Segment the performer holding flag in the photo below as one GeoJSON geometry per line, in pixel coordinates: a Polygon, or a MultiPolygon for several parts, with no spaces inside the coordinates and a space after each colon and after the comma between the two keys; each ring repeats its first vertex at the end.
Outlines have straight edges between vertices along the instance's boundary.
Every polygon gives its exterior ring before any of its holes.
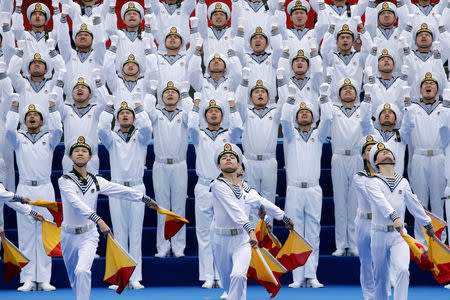
{"type": "Polygon", "coordinates": [[[136,202],[142,201],[146,203],[148,207],[155,209],[159,208],[158,204],[145,194],[132,188],[108,181],[87,172],[87,164],[92,157],[91,142],[87,142],[85,137],[81,136],[70,144],[70,158],[73,162],[73,169],[58,180],[63,205],[64,217],[62,226],[61,239],[62,251],[69,279],[77,300],[89,299],[91,287],[91,268],[99,241],[99,235],[96,229],[97,223],[102,233],[112,234],[111,228],[95,213],[96,203],[99,194],[105,195],[136,202]]]}

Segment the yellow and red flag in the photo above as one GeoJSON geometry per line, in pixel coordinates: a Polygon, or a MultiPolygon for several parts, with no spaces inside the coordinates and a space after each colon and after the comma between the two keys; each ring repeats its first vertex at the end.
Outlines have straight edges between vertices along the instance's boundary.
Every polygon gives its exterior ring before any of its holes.
{"type": "Polygon", "coordinates": [[[47,209],[52,215],[54,219],[57,226],[60,227],[63,219],[63,213],[62,204],[61,202],[51,201],[39,200],[34,201],[29,203],[31,205],[48,208],[47,209]]]}
{"type": "Polygon", "coordinates": [[[118,285],[118,289],[116,291],[119,295],[124,290],[130,278],[136,267],[136,262],[120,245],[115,239],[108,235],[107,240],[106,256],[104,281],[112,285],[118,285]]]}
{"type": "Polygon", "coordinates": [[[432,261],[433,265],[432,272],[436,280],[440,283],[444,283],[450,280],[450,248],[441,241],[436,237],[431,238],[426,235],[428,246],[428,258],[432,261]]]}
{"type": "Polygon", "coordinates": [[[277,255],[282,246],[277,237],[271,232],[269,232],[265,223],[264,220],[260,220],[256,227],[255,232],[255,234],[257,238],[259,243],[258,244],[260,248],[266,248],[273,256],[277,255]]]}
{"type": "Polygon", "coordinates": [[[42,238],[45,251],[48,256],[53,257],[62,257],[61,244],[61,228],[57,227],[55,223],[45,220],[42,224],[42,238]]]}
{"type": "Polygon", "coordinates": [[[163,208],[159,208],[160,209],[157,209],[158,213],[165,215],[166,215],[164,234],[165,239],[168,240],[174,236],[184,225],[185,224],[190,222],[186,219],[168,210],[163,208]]]}
{"type": "Polygon", "coordinates": [[[256,248],[252,248],[252,256],[249,267],[247,275],[248,280],[254,279],[266,289],[269,294],[271,294],[270,299],[276,296],[281,287],[280,283],[276,276],[274,276],[273,272],[270,267],[269,264],[273,266],[277,271],[283,271],[282,266],[277,265],[276,259],[273,258],[270,253],[266,251],[263,253],[264,249],[256,248]]]}
{"type": "Polygon", "coordinates": [[[287,270],[289,272],[299,267],[304,265],[309,257],[313,250],[313,249],[309,242],[294,230],[291,230],[289,235],[286,241],[276,257],[278,260],[287,270]]]}
{"type": "Polygon", "coordinates": [[[432,262],[427,255],[427,251],[425,247],[420,243],[409,235],[407,234],[401,234],[402,237],[408,245],[410,249],[410,259],[415,261],[417,264],[422,270],[429,271],[433,269],[433,264],[432,262]]]}
{"type": "MultiPolygon", "coordinates": [[[[435,234],[440,240],[442,232],[447,224],[444,220],[440,218],[431,212],[427,210],[425,210],[426,214],[431,218],[431,221],[435,231],[435,234]]],[[[425,236],[426,234],[424,228],[422,228],[424,231],[425,236]]]]}
{"type": "Polygon", "coordinates": [[[7,285],[11,279],[20,273],[22,268],[28,264],[29,260],[16,246],[5,237],[3,236],[1,241],[4,251],[4,277],[5,285],[7,285]]]}

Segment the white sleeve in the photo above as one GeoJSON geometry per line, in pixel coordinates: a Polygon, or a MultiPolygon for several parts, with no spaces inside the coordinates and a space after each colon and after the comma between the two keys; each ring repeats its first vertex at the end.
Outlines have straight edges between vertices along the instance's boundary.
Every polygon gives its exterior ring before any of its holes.
{"type": "MultiPolygon", "coordinates": [[[[405,185],[404,192],[404,196],[405,202],[409,212],[415,217],[416,222],[417,222],[422,226],[432,223],[430,217],[426,215],[425,211],[422,206],[419,200],[415,194],[413,194],[409,184],[407,183],[405,185]]],[[[403,179],[404,182],[408,182],[405,180],[407,179],[403,179]]]]}
{"type": "Polygon", "coordinates": [[[265,198],[259,195],[257,191],[253,189],[249,192],[250,199],[254,198],[258,204],[259,202],[258,210],[259,206],[263,205],[266,210],[267,215],[278,220],[282,220],[286,213],[277,206],[265,198]]]}
{"type": "Polygon", "coordinates": [[[58,181],[60,192],[61,190],[61,196],[62,202],[66,202],[80,215],[88,219],[95,212],[91,209],[82,201],[77,193],[78,188],[79,189],[71,179],[60,177],[58,181]]]}
{"type": "Polygon", "coordinates": [[[99,193],[109,196],[114,196],[113,197],[135,202],[141,202],[144,195],[143,193],[134,189],[115,183],[113,183],[101,177],[96,177],[98,181],[100,188],[99,193]]]}
{"type": "Polygon", "coordinates": [[[113,113],[111,113],[107,111],[103,111],[100,115],[98,126],[98,135],[102,143],[108,151],[111,147],[113,143],[113,139],[111,129],[111,124],[113,117],[113,113]]]}
{"type": "Polygon", "coordinates": [[[388,218],[389,218],[391,214],[395,212],[395,211],[390,204],[386,199],[379,186],[381,184],[380,179],[376,178],[370,178],[372,179],[366,181],[365,186],[365,190],[366,190],[369,201],[374,204],[381,213],[383,217],[388,218]]]}

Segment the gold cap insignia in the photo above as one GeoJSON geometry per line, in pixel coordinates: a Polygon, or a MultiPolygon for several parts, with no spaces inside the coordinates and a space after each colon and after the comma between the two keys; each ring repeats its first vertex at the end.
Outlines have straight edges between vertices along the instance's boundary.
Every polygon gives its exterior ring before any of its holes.
{"type": "Polygon", "coordinates": [[[42,56],[38,53],[37,52],[34,56],[35,59],[40,59],[41,57],[42,56]]]}
{"type": "Polygon", "coordinates": [[[219,9],[223,7],[222,6],[221,3],[216,3],[215,8],[219,9]]]}
{"type": "Polygon", "coordinates": [[[177,28],[175,27],[171,27],[170,32],[172,33],[176,33],[177,32],[177,28]]]}
{"type": "Polygon", "coordinates": [[[224,145],[224,150],[226,151],[230,151],[232,147],[231,146],[231,145],[227,143],[227,144],[224,145]]]}
{"type": "Polygon", "coordinates": [[[30,104],[28,108],[29,112],[31,110],[35,110],[35,105],[34,104],[30,104]]]}
{"type": "Polygon", "coordinates": [[[347,84],[351,84],[351,80],[349,78],[345,78],[344,83],[347,84]]]}
{"type": "Polygon", "coordinates": [[[78,83],[84,83],[84,78],[83,77],[79,77],[78,79],[78,83]]]}
{"type": "Polygon", "coordinates": [[[297,51],[299,52],[297,53],[299,56],[303,56],[304,55],[304,51],[301,49],[297,51]]]}
{"type": "Polygon", "coordinates": [[[377,148],[379,150],[381,150],[385,148],[385,145],[382,143],[378,143],[377,148]]]}
{"type": "Polygon", "coordinates": [[[216,101],[212,99],[212,100],[209,101],[209,105],[212,106],[216,105],[216,101]]]}
{"type": "Polygon", "coordinates": [[[132,54],[130,54],[128,58],[128,60],[135,60],[135,56],[132,54]]]}
{"type": "Polygon", "coordinates": [[[127,104],[128,103],[124,101],[122,102],[121,103],[121,107],[124,108],[128,106],[127,104]]]}
{"type": "Polygon", "coordinates": [[[342,27],[342,30],[349,30],[349,26],[346,24],[345,23],[342,27]]]}
{"type": "Polygon", "coordinates": [[[219,53],[215,53],[214,56],[215,59],[220,59],[221,57],[219,53]]]}
{"type": "Polygon", "coordinates": [[[78,143],[85,143],[85,138],[83,136],[79,136],[79,138],[77,140],[78,143]]]}
{"type": "Polygon", "coordinates": [[[86,30],[87,29],[87,25],[86,24],[82,24],[81,26],[81,30],[86,30]]]}
{"type": "Polygon", "coordinates": [[[35,9],[42,9],[42,7],[40,3],[38,3],[37,5],[36,3],[35,9]]]}
{"type": "Polygon", "coordinates": [[[299,6],[302,4],[301,1],[296,1],[296,5],[299,6]]]}
{"type": "Polygon", "coordinates": [[[128,8],[135,8],[135,6],[134,2],[130,2],[128,6],[128,8]]]}
{"type": "Polygon", "coordinates": [[[373,141],[373,137],[370,135],[366,137],[366,142],[369,142],[373,141]]]}
{"type": "Polygon", "coordinates": [[[167,87],[173,87],[174,85],[172,81],[170,81],[167,83],[167,87]]]}
{"type": "Polygon", "coordinates": [[[387,49],[383,49],[382,52],[383,55],[387,55],[388,54],[388,50],[387,49]]]}
{"type": "Polygon", "coordinates": [[[263,82],[260,78],[258,81],[257,79],[256,85],[261,86],[263,85],[263,82]]]}
{"type": "Polygon", "coordinates": [[[425,78],[432,78],[432,74],[429,72],[427,72],[425,76],[425,78]]]}
{"type": "Polygon", "coordinates": [[[421,28],[423,29],[427,29],[428,27],[429,26],[425,23],[422,23],[421,28]]]}
{"type": "Polygon", "coordinates": [[[257,34],[258,33],[261,33],[262,32],[262,28],[258,26],[256,29],[257,34]]]}
{"type": "Polygon", "coordinates": [[[388,8],[389,6],[387,2],[384,2],[382,6],[384,8],[388,8]]]}
{"type": "Polygon", "coordinates": [[[391,109],[391,107],[389,103],[387,103],[384,105],[384,109],[391,109]]]}
{"type": "Polygon", "coordinates": [[[305,102],[301,102],[300,107],[301,108],[306,108],[306,103],[305,102]]]}

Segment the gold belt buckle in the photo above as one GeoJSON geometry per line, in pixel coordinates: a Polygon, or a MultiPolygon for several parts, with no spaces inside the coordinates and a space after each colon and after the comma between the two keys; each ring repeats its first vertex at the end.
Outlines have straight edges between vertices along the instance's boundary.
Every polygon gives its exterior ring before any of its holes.
{"type": "Polygon", "coordinates": [[[231,229],[230,231],[232,236],[234,236],[238,234],[238,230],[236,229],[231,229]]]}
{"type": "Polygon", "coordinates": [[[81,234],[82,232],[82,228],[81,227],[77,227],[76,229],[75,227],[75,234],[81,234]]]}
{"type": "Polygon", "coordinates": [[[173,164],[173,159],[172,158],[168,158],[167,160],[167,164],[173,164]]]}
{"type": "Polygon", "coordinates": [[[387,232],[393,232],[394,230],[394,226],[392,225],[388,225],[387,228],[387,232]]]}
{"type": "Polygon", "coordinates": [[[130,183],[131,182],[127,181],[126,182],[125,181],[123,185],[127,187],[131,186],[130,185],[130,183]]]}
{"type": "Polygon", "coordinates": [[[308,186],[307,182],[301,182],[301,187],[303,188],[307,188],[307,184],[308,186]]]}
{"type": "Polygon", "coordinates": [[[37,186],[38,184],[36,180],[32,180],[31,183],[32,186],[37,186]]]}
{"type": "Polygon", "coordinates": [[[367,213],[367,219],[372,219],[372,213],[367,213]]]}
{"type": "Polygon", "coordinates": [[[261,161],[262,159],[263,161],[263,156],[264,155],[261,154],[257,155],[257,160],[261,161]]]}
{"type": "Polygon", "coordinates": [[[351,154],[351,150],[346,149],[345,151],[345,155],[348,156],[352,155],[351,154]]]}
{"type": "Polygon", "coordinates": [[[429,156],[433,156],[433,150],[431,149],[429,150],[427,150],[427,155],[429,156]]]}

